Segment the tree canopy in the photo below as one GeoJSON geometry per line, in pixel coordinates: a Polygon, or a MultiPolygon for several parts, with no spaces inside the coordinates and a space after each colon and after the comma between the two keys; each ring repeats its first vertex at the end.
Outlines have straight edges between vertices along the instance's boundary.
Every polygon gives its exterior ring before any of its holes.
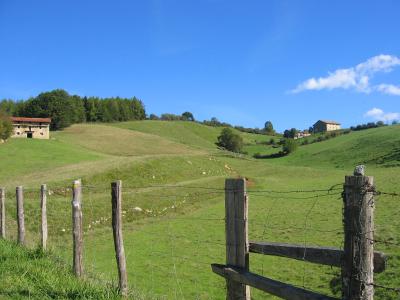
{"type": "Polygon", "coordinates": [[[265,133],[269,135],[271,135],[275,134],[275,131],[273,125],[271,121],[267,121],[266,123],[265,121],[264,129],[265,133]]]}
{"type": "Polygon", "coordinates": [[[131,98],[123,98],[117,97],[113,98],[81,97],[77,95],[70,95],[64,90],[59,89],[48,92],[43,92],[36,97],[23,101],[4,100],[0,101],[0,110],[14,116],[37,117],[48,117],[52,119],[51,130],[59,130],[69,126],[74,123],[89,122],[110,122],[134,120],[141,120],[146,118],[145,108],[142,102],[135,97],[131,98]]]}
{"type": "Polygon", "coordinates": [[[187,111],[183,113],[182,114],[182,120],[191,121],[195,121],[195,119],[192,113],[187,111]]]}
{"type": "Polygon", "coordinates": [[[233,131],[232,129],[228,128],[224,128],[221,132],[220,136],[218,136],[218,146],[225,148],[227,150],[234,152],[239,152],[242,150],[243,144],[243,140],[241,136],[233,131]]]}
{"type": "Polygon", "coordinates": [[[7,140],[11,135],[13,131],[13,127],[11,121],[8,116],[3,113],[0,113],[0,140],[7,140]]]}
{"type": "Polygon", "coordinates": [[[295,128],[291,128],[290,130],[285,130],[283,136],[286,138],[294,138],[298,132],[299,131],[295,128]]]}

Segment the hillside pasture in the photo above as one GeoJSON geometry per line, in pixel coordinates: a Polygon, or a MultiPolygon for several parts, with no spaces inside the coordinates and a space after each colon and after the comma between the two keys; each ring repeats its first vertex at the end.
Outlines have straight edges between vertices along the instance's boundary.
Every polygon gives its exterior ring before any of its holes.
{"type": "MultiPolygon", "coordinates": [[[[225,263],[224,200],[224,178],[247,177],[249,187],[249,226],[250,240],[342,247],[343,242],[341,190],[345,175],[351,174],[356,162],[367,161],[367,174],[375,176],[377,190],[399,193],[400,180],[398,176],[399,169],[392,158],[379,163],[376,158],[396,153],[400,134],[396,126],[368,130],[350,134],[326,141],[300,147],[296,153],[283,158],[265,160],[241,159],[221,155],[213,149],[211,135],[204,147],[199,146],[202,139],[188,129],[185,143],[180,144],[168,133],[161,139],[183,147],[174,154],[162,154],[163,147],[154,147],[159,153],[130,156],[120,149],[112,135],[121,130],[129,136],[139,133],[132,129],[116,128],[127,123],[109,125],[110,138],[99,141],[91,136],[99,125],[77,125],[68,131],[56,133],[51,141],[93,155],[95,159],[76,163],[71,155],[69,164],[57,166],[56,161],[48,160],[46,172],[33,169],[26,175],[22,167],[15,170],[14,179],[19,175],[26,187],[25,202],[28,247],[34,248],[39,243],[39,183],[48,183],[50,193],[48,197],[49,244],[54,254],[60,257],[67,265],[71,265],[71,184],[73,179],[81,178],[83,183],[83,209],[85,270],[106,285],[116,280],[117,273],[111,228],[111,209],[110,182],[119,179],[123,180],[123,225],[130,289],[145,299],[223,299],[225,281],[211,272],[210,263],[225,263]],[[356,155],[346,152],[361,146],[363,150],[356,155]],[[302,190],[320,190],[324,191],[285,193],[302,190]],[[368,143],[368,139],[379,143],[368,143]]],[[[339,272],[337,268],[319,266],[299,261],[251,254],[251,269],[256,273],[329,295],[337,295],[340,287],[336,284],[339,272]]],[[[376,276],[377,283],[387,286],[400,286],[400,247],[393,246],[400,243],[398,198],[388,195],[381,195],[376,197],[376,237],[393,244],[376,243],[376,249],[389,254],[388,271],[376,276]]],[[[16,234],[14,186],[9,185],[6,202],[8,238],[15,241],[16,234]]],[[[397,293],[376,289],[376,299],[396,299],[397,293]]],[[[276,299],[253,289],[253,299],[276,299]]],[[[129,124],[152,127],[153,121],[129,122],[129,124]]],[[[187,126],[198,126],[205,140],[209,127],[196,124],[187,126]]],[[[143,153],[134,145],[128,145],[133,153],[143,153]]],[[[165,124],[178,124],[160,121],[153,123],[161,127],[165,124]]],[[[0,169],[1,178],[8,178],[5,169],[0,169]]],[[[9,270],[6,282],[16,275],[9,270]]],[[[159,139],[158,134],[138,132],[159,139]]],[[[2,281],[0,291],[10,288],[2,281]]],[[[69,156],[71,152],[64,150],[64,155],[69,156]]],[[[126,143],[136,141],[133,136],[126,143]]]]}
{"type": "Polygon", "coordinates": [[[296,152],[288,156],[274,160],[274,163],[289,165],[293,165],[310,166],[318,168],[329,168],[331,167],[344,169],[358,164],[364,164],[368,166],[395,167],[400,167],[400,126],[397,125],[352,132],[348,134],[339,136],[328,140],[299,147],[296,152]]]}
{"type": "Polygon", "coordinates": [[[146,133],[118,128],[114,126],[91,124],[78,124],[70,127],[61,132],[57,132],[57,137],[68,143],[82,147],[91,151],[95,151],[105,154],[117,156],[134,156],[147,155],[170,154],[186,154],[195,152],[188,146],[173,142],[160,136],[146,133]]]}

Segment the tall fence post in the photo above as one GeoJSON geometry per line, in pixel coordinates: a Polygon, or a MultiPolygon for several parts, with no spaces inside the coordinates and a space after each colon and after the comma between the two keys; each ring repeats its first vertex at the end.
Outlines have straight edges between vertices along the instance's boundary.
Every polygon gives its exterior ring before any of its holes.
{"type": "Polygon", "coordinates": [[[353,176],[346,176],[344,188],[344,230],[345,234],[343,263],[342,268],[342,299],[347,300],[373,300],[374,295],[373,278],[373,268],[374,248],[373,244],[374,236],[374,188],[372,176],[364,176],[364,166],[357,166],[353,176]]]}
{"type": "Polygon", "coordinates": [[[124,247],[122,229],[122,181],[119,180],[111,183],[112,205],[112,223],[114,242],[117,263],[119,278],[119,287],[121,295],[126,296],[128,292],[127,279],[126,261],[124,247]]]}
{"type": "Polygon", "coordinates": [[[81,277],[83,274],[83,236],[82,217],[81,198],[82,194],[81,181],[76,179],[73,184],[73,194],[72,207],[73,243],[73,269],[74,273],[77,277],[81,277]]]}
{"type": "Polygon", "coordinates": [[[22,186],[18,186],[17,188],[16,186],[16,194],[17,214],[18,235],[18,242],[21,246],[25,244],[25,233],[24,212],[24,201],[23,188],[22,186]]]}
{"type": "Polygon", "coordinates": [[[47,224],[47,188],[46,184],[42,184],[41,187],[41,191],[40,195],[41,203],[40,202],[41,208],[41,244],[42,250],[46,250],[47,248],[48,229],[47,224]]]}
{"type": "MultiPolygon", "coordinates": [[[[226,265],[241,268],[248,271],[249,269],[249,253],[248,230],[248,200],[246,192],[246,184],[245,179],[226,179],[225,184],[225,213],[226,235],[226,265]]],[[[240,283],[231,280],[227,280],[227,300],[250,300],[250,287],[240,283]]]]}
{"type": "Polygon", "coordinates": [[[5,188],[0,188],[0,230],[1,238],[5,239],[6,238],[5,217],[6,219],[5,210],[5,188]]]}

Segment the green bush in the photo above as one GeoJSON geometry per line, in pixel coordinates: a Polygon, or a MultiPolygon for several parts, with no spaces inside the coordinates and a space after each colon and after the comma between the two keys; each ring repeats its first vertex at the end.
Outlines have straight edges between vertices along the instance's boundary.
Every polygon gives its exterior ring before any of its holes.
{"type": "Polygon", "coordinates": [[[243,140],[241,136],[233,132],[233,130],[229,128],[224,128],[221,132],[220,136],[218,136],[218,141],[217,145],[226,149],[227,150],[238,153],[241,152],[243,145],[243,140]]]}
{"type": "Polygon", "coordinates": [[[298,145],[296,141],[292,139],[286,139],[282,147],[282,151],[286,154],[294,153],[293,152],[297,150],[298,145]]]}
{"type": "Polygon", "coordinates": [[[13,131],[13,127],[11,121],[8,116],[7,116],[4,114],[0,114],[0,140],[7,140],[11,135],[13,131]]]}

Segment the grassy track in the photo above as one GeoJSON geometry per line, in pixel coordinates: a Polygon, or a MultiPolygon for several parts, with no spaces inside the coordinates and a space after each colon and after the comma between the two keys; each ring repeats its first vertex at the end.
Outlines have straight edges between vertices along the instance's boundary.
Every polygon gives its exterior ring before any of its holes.
{"type": "MultiPolygon", "coordinates": [[[[15,205],[12,196],[13,184],[22,180],[27,187],[25,204],[29,246],[34,248],[39,238],[38,186],[43,180],[49,184],[49,242],[55,253],[69,265],[71,256],[70,184],[73,179],[81,177],[84,185],[83,199],[85,238],[85,268],[96,275],[96,279],[106,282],[115,281],[116,273],[110,222],[110,181],[117,179],[123,179],[124,234],[130,286],[136,293],[134,297],[149,299],[224,299],[224,281],[210,271],[210,263],[224,263],[224,177],[246,176],[249,180],[250,211],[249,216],[250,239],[341,247],[343,238],[340,187],[327,195],[323,192],[289,194],[285,196],[271,192],[255,192],[262,190],[277,191],[322,189],[343,183],[344,176],[351,173],[355,163],[366,162],[368,174],[375,176],[378,190],[397,192],[400,185],[397,151],[400,146],[400,127],[393,126],[353,133],[327,141],[302,147],[293,155],[279,159],[240,159],[219,155],[214,144],[219,129],[186,122],[167,122],[145,121],[105,125],[78,125],[54,135],[55,139],[31,149],[30,153],[42,152],[47,159],[44,163],[42,158],[32,159],[26,173],[22,161],[10,174],[2,167],[13,168],[12,162],[0,160],[0,176],[10,191],[7,204],[8,234],[10,239],[15,239],[15,205]],[[50,156],[54,146],[61,153],[57,156],[50,156]]],[[[251,254],[251,270],[270,277],[331,295],[339,289],[334,280],[339,270],[295,261],[251,254]]],[[[400,244],[399,198],[383,195],[378,197],[376,205],[376,238],[400,244]]],[[[388,271],[377,276],[377,284],[400,287],[400,247],[377,243],[376,248],[390,254],[388,271]]],[[[31,140],[13,140],[0,147],[0,152],[9,155],[27,153],[31,140]]],[[[396,299],[396,293],[377,290],[377,299],[396,299]]],[[[260,147],[253,141],[268,137],[245,135],[250,147],[260,147]]],[[[274,299],[254,290],[253,299],[274,299]]],[[[21,284],[11,298],[23,297],[21,284]]],[[[0,281],[0,297],[5,295],[6,285],[0,281]]],[[[13,272],[7,272],[7,278],[13,278],[13,272]]],[[[109,289],[95,291],[106,294],[109,289]]],[[[36,284],[30,283],[32,291],[36,284]]],[[[27,268],[28,262],[20,267],[27,268]]],[[[0,249],[7,246],[0,244],[0,249]]]]}

